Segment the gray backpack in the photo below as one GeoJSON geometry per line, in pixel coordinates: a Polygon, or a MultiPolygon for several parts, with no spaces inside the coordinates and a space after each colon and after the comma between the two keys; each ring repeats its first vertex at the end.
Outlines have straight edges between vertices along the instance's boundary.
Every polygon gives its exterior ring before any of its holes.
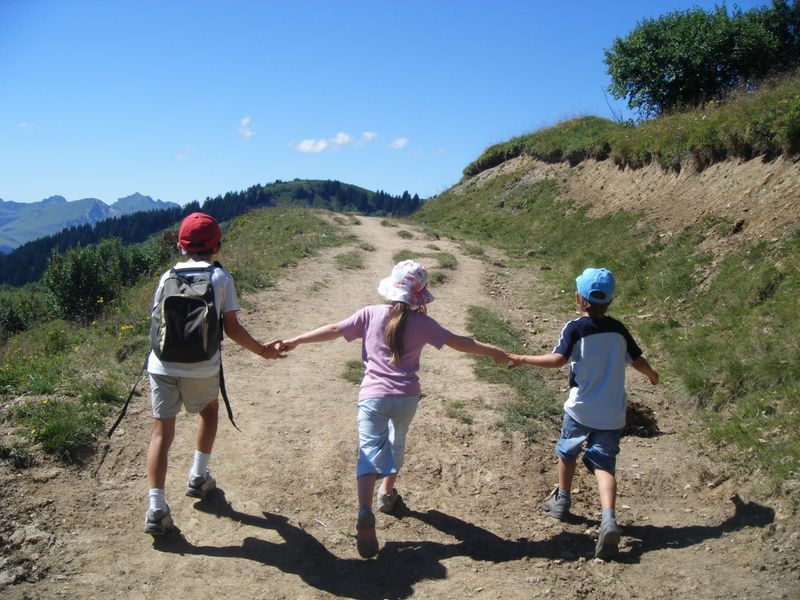
{"type": "Polygon", "coordinates": [[[208,360],[214,356],[220,348],[222,337],[222,324],[211,281],[214,268],[220,267],[219,263],[215,263],[200,271],[195,268],[171,269],[164,282],[161,295],[151,317],[150,340],[152,353],[162,361],[182,363],[194,363],[208,360]]]}

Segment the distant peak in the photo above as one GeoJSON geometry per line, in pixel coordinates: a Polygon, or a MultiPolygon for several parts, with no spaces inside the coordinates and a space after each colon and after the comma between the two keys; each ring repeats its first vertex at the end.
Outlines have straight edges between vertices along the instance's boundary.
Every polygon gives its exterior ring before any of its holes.
{"type": "Polygon", "coordinates": [[[63,196],[55,195],[42,200],[42,203],[47,205],[60,204],[64,204],[68,201],[63,196]]]}

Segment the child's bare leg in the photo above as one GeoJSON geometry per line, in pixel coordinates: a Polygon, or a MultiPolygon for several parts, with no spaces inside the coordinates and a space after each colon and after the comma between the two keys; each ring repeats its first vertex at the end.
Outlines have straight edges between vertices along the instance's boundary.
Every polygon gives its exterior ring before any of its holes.
{"type": "Polygon", "coordinates": [[[602,509],[605,511],[611,509],[615,509],[616,495],[617,488],[615,476],[609,472],[595,467],[595,475],[597,480],[602,509]]]}
{"type": "Polygon", "coordinates": [[[165,489],[165,482],[168,464],[168,454],[175,435],[175,417],[164,419],[154,419],[148,450],[147,463],[149,488],[165,489]]]}
{"type": "Polygon", "coordinates": [[[358,477],[357,482],[359,509],[368,508],[371,512],[373,501],[374,489],[377,478],[377,473],[369,473],[358,477]]]}
{"type": "Polygon", "coordinates": [[[380,489],[380,493],[386,495],[390,495],[394,488],[395,482],[397,478],[397,474],[395,474],[384,477],[381,483],[380,489]]]}
{"type": "Polygon", "coordinates": [[[216,437],[218,424],[219,401],[217,399],[207,404],[200,412],[198,416],[198,426],[196,438],[196,442],[197,450],[204,453],[210,454],[216,437]]]}
{"type": "Polygon", "coordinates": [[[559,479],[559,490],[566,492],[570,492],[577,465],[577,460],[566,460],[563,458],[559,457],[559,467],[558,471],[559,479]]]}

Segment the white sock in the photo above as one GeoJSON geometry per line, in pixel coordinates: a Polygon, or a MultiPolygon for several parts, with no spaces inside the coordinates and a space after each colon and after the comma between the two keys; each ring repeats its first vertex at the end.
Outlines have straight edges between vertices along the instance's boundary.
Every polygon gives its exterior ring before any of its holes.
{"type": "Polygon", "coordinates": [[[190,475],[191,478],[204,476],[207,470],[211,455],[210,453],[204,453],[199,451],[195,451],[194,456],[194,460],[190,475]]]}
{"type": "Polygon", "coordinates": [[[157,488],[151,488],[148,493],[149,497],[149,510],[166,510],[167,507],[165,495],[165,490],[157,488]]]}

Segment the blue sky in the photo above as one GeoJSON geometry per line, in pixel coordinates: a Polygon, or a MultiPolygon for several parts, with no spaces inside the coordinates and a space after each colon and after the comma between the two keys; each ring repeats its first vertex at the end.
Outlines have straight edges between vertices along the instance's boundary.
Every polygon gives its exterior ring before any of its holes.
{"type": "MultiPolygon", "coordinates": [[[[649,1],[375,0],[220,1],[80,0],[0,0],[0,199],[30,203],[58,193],[71,201],[92,196],[110,203],[134,191],[181,204],[282,179],[334,179],[396,194],[406,190],[427,198],[458,182],[463,168],[487,146],[568,118],[588,114],[612,118],[612,111],[629,117],[624,102],[603,97],[609,83],[602,52],[644,18],[694,7],[709,9],[720,2],[649,1]]],[[[744,10],[769,2],[744,0],[736,4],[744,10]]]]}

